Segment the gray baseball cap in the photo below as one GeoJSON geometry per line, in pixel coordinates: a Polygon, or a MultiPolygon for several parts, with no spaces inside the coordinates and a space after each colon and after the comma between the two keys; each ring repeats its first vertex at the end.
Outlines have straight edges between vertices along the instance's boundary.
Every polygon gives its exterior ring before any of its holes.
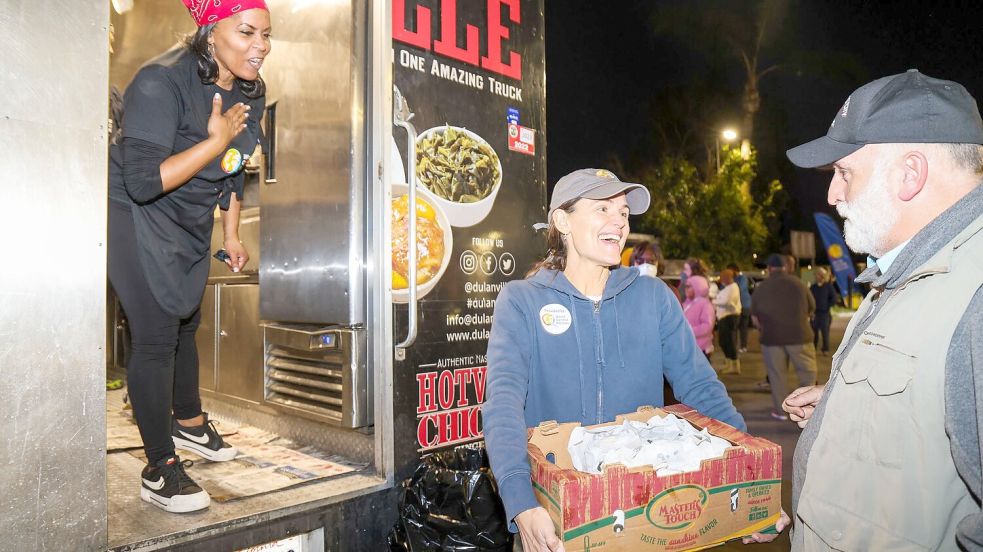
{"type": "Polygon", "coordinates": [[[547,219],[551,220],[552,213],[563,204],[571,200],[579,198],[598,199],[606,199],[624,192],[629,209],[629,213],[635,215],[643,213],[647,210],[650,204],[650,194],[647,188],[640,184],[623,182],[613,173],[604,169],[587,168],[574,171],[561,178],[554,187],[547,219]]]}
{"type": "Polygon", "coordinates": [[[859,88],[849,96],[834,118],[825,136],[786,151],[791,162],[800,167],[811,168],[829,165],[869,144],[884,143],[950,143],[983,144],[983,123],[975,100],[962,85],[955,82],[928,77],[915,69],[911,69],[904,73],[881,78],[859,88]]]}

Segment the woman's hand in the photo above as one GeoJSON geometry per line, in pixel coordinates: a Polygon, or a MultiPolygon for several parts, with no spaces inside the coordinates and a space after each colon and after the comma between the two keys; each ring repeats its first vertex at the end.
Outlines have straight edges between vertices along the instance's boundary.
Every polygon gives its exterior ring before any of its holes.
{"type": "Polygon", "coordinates": [[[249,260],[249,256],[244,246],[240,243],[238,239],[227,239],[224,242],[224,248],[230,257],[226,262],[232,272],[240,272],[249,260]]]}
{"type": "Polygon", "coordinates": [[[523,552],[565,552],[562,542],[556,534],[551,518],[545,509],[540,506],[523,511],[515,517],[515,521],[518,526],[522,542],[523,552]]]}
{"type": "Polygon", "coordinates": [[[161,183],[165,194],[184,185],[197,173],[220,155],[224,155],[231,141],[244,129],[250,107],[242,103],[238,103],[223,114],[221,97],[217,92],[213,98],[212,109],[207,125],[208,137],[194,146],[170,156],[161,163],[160,168],[161,183]]]}
{"type": "Polygon", "coordinates": [[[222,98],[217,92],[213,98],[212,109],[207,126],[209,138],[219,143],[223,150],[241,132],[246,128],[246,122],[250,106],[242,103],[238,103],[230,108],[223,115],[222,110],[222,98]]]}
{"type": "Polygon", "coordinates": [[[742,539],[743,544],[760,543],[771,542],[777,538],[781,532],[791,524],[791,520],[784,510],[781,509],[780,518],[775,525],[777,532],[776,534],[769,534],[755,533],[742,539]]]}

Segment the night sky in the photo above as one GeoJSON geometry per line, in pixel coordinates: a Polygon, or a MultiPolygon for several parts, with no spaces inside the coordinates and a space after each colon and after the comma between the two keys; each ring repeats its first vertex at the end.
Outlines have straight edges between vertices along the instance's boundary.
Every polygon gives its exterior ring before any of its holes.
{"type": "MultiPolygon", "coordinates": [[[[818,210],[834,213],[825,200],[829,173],[796,169],[784,158],[783,150],[825,134],[831,119],[852,90],[874,79],[915,67],[927,75],[961,82],[978,100],[983,99],[983,7],[978,4],[968,8],[938,7],[926,2],[792,2],[776,48],[764,50],[764,63],[782,62],[783,53],[796,49],[831,58],[848,60],[847,67],[835,74],[786,70],[767,75],[759,84],[763,103],[757,119],[754,143],[761,153],[762,170],[780,178],[792,197],[785,229],[813,230],[810,213],[818,210]]],[[[654,0],[546,0],[548,180],[550,187],[564,174],[579,167],[608,166],[613,157],[638,161],[659,156],[648,138],[652,132],[652,97],[669,88],[685,88],[701,78],[710,65],[696,45],[703,37],[684,40],[653,33],[653,10],[661,3],[654,0]]],[[[722,95],[731,97],[733,117],[722,117],[719,127],[738,124],[743,73],[736,59],[721,80],[722,95]]],[[[726,2],[688,1],[669,4],[698,10],[710,6],[732,6],[736,10],[748,10],[756,3],[739,1],[726,2]]]]}

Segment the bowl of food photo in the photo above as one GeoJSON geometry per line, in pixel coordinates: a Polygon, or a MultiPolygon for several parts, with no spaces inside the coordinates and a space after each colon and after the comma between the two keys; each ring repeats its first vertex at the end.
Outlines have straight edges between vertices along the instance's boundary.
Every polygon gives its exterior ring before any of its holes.
{"type": "Polygon", "coordinates": [[[457,227],[468,227],[480,223],[490,212],[502,182],[502,165],[498,155],[488,142],[474,132],[461,127],[446,125],[427,129],[416,138],[416,178],[418,188],[439,207],[444,210],[451,225],[457,227]]]}
{"type": "MultiPolygon", "coordinates": [[[[440,279],[449,264],[453,245],[452,228],[445,213],[418,189],[416,200],[417,220],[417,272],[416,276],[417,288],[417,299],[421,298],[431,291],[440,279]]],[[[391,217],[392,221],[392,297],[394,303],[406,303],[409,299],[408,285],[409,279],[409,205],[408,186],[404,184],[393,184],[391,217]]]]}

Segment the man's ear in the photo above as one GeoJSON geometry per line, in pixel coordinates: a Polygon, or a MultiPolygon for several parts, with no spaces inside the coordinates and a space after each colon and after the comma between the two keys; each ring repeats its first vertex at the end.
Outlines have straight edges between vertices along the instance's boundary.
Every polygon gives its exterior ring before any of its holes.
{"type": "Polygon", "coordinates": [[[922,152],[916,151],[912,151],[905,154],[903,158],[903,176],[901,185],[898,191],[898,197],[903,201],[910,201],[918,195],[922,190],[927,180],[929,171],[928,160],[922,152]]]}

